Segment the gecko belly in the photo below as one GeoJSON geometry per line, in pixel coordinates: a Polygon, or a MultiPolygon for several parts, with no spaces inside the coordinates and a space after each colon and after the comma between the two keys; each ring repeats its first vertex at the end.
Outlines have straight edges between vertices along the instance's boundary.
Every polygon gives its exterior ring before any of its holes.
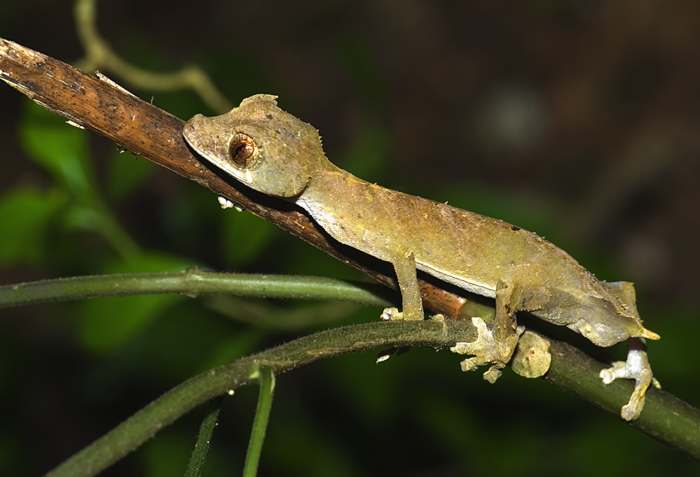
{"type": "Polygon", "coordinates": [[[416,268],[447,283],[451,284],[475,294],[491,298],[496,298],[495,284],[477,281],[475,280],[468,280],[463,277],[453,274],[420,261],[416,261],[416,268]]]}

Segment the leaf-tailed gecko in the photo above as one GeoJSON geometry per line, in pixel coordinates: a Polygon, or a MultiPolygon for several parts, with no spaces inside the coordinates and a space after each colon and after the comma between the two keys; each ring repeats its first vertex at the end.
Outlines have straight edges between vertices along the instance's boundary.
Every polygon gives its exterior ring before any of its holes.
{"type": "Polygon", "coordinates": [[[548,322],[575,330],[597,346],[608,347],[630,338],[629,359],[601,372],[601,377],[606,384],[617,378],[632,378],[637,382],[629,403],[622,408],[621,416],[628,421],[637,418],[643,408],[645,393],[653,378],[642,339],[660,339],[657,334],[644,328],[636,308],[633,284],[626,282],[610,283],[598,280],[567,253],[535,234],[502,221],[368,183],[335,166],[326,158],[317,129],[280,109],[272,95],[255,95],[242,101],[240,106],[223,115],[210,118],[198,114],[188,121],[184,129],[184,138],[196,152],[240,182],[267,195],[291,201],[303,208],[335,240],[393,264],[402,298],[402,312],[393,307],[384,311],[384,319],[423,320],[423,308],[416,275],[419,270],[473,293],[496,299],[496,319],[490,327],[479,317],[471,318],[479,334],[474,342],[456,343],[451,351],[474,356],[462,361],[462,368],[468,371],[490,363],[484,378],[493,383],[511,358],[523,328],[517,325],[515,312],[526,311],[548,322]]]}

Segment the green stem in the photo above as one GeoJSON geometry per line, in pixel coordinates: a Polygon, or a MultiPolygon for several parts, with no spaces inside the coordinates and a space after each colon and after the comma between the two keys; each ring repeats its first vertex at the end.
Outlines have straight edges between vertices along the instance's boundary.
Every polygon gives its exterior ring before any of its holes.
{"type": "Polygon", "coordinates": [[[469,341],[477,338],[474,328],[467,321],[454,321],[447,323],[427,320],[412,322],[381,322],[337,328],[303,337],[293,341],[196,376],[182,383],[148,405],[47,474],[51,477],[86,477],[96,475],[134,450],[161,430],[192,409],[217,396],[227,393],[245,385],[257,382],[260,368],[264,366],[278,374],[320,359],[357,351],[379,348],[410,346],[428,346],[438,348],[449,346],[458,341],[469,341]]]}
{"type": "MultiPolygon", "coordinates": [[[[278,374],[320,359],[347,353],[379,348],[422,346],[441,348],[451,346],[460,341],[473,341],[476,337],[476,331],[468,320],[458,320],[443,322],[427,320],[411,322],[378,322],[333,329],[307,336],[199,375],[181,384],[151,403],[92,444],[76,454],[47,475],[54,477],[85,477],[95,475],[137,448],[156,433],[198,405],[241,386],[257,382],[259,371],[263,366],[278,374]]],[[[552,365],[546,379],[608,410],[619,420],[620,407],[630,396],[632,384],[620,379],[604,387],[597,376],[602,364],[567,344],[551,340],[552,365]]],[[[628,424],[685,453],[696,460],[700,460],[700,411],[661,390],[649,389],[646,407],[640,418],[628,424]]]]}
{"type": "Polygon", "coordinates": [[[391,296],[385,287],[376,284],[352,283],[334,279],[314,277],[234,274],[205,272],[196,268],[192,268],[179,272],[168,273],[120,274],[64,278],[0,286],[0,308],[23,305],[101,297],[149,294],[178,293],[193,297],[202,294],[226,294],[245,296],[345,301],[380,306],[388,306],[391,302],[384,297],[391,296]]]}
{"type": "MultiPolygon", "coordinates": [[[[545,379],[595,405],[613,414],[620,420],[620,409],[628,400],[634,386],[634,381],[619,379],[608,385],[603,384],[599,376],[600,370],[607,366],[595,360],[570,344],[550,339],[551,345],[552,362],[545,379]]],[[[664,391],[650,386],[647,392],[644,410],[639,418],[628,424],[700,461],[700,410],[664,391]]]]}
{"type": "Polygon", "coordinates": [[[274,374],[271,368],[265,366],[261,366],[260,371],[260,392],[250,440],[243,472],[243,477],[256,477],[261,453],[272,404],[275,381],[274,374]]]}
{"type": "MultiPolygon", "coordinates": [[[[349,283],[325,278],[211,273],[192,268],[181,272],[171,273],[111,275],[49,280],[0,287],[0,307],[106,296],[157,293],[178,293],[194,296],[205,293],[226,293],[244,296],[258,296],[352,301],[371,305],[386,306],[389,302],[379,296],[388,296],[385,288],[377,285],[349,283]]],[[[632,425],[700,460],[700,418],[696,409],[662,391],[649,389],[644,413],[632,425]]],[[[620,408],[630,396],[632,384],[621,379],[604,387],[597,376],[602,366],[573,347],[565,352],[551,351],[558,359],[553,359],[547,379],[618,415],[620,408]]],[[[388,334],[376,347],[391,347],[396,345],[388,334]]],[[[342,347],[344,353],[354,350],[342,347]]],[[[427,345],[435,346],[428,337],[427,345]]],[[[195,402],[192,407],[208,399],[195,402]]]]}

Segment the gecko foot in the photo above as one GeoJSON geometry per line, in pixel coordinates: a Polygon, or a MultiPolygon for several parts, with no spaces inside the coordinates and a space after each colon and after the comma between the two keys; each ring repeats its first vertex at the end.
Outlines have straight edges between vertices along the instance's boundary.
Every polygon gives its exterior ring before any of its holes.
{"type": "Polygon", "coordinates": [[[392,307],[388,308],[385,308],[380,316],[381,320],[387,321],[398,320],[403,320],[403,313],[399,311],[396,307],[392,307]]]}
{"type": "MultiPolygon", "coordinates": [[[[410,313],[406,310],[400,311],[395,307],[388,307],[390,308],[385,308],[379,318],[384,321],[398,321],[405,320],[409,321],[418,320],[423,320],[422,308],[419,313],[410,313]]],[[[443,316],[441,315],[435,315],[438,316],[443,316]]]]}
{"type": "Polygon", "coordinates": [[[626,361],[622,361],[614,362],[612,367],[605,369],[600,372],[600,377],[605,385],[611,383],[618,378],[632,379],[635,380],[635,387],[628,403],[622,407],[621,416],[625,420],[630,421],[638,418],[642,411],[645,401],[645,395],[650,384],[657,388],[661,387],[658,381],[653,378],[653,374],[649,364],[645,344],[639,339],[633,337],[630,341],[630,347],[626,361]],[[632,340],[639,341],[636,343],[632,340]]]}
{"type": "Polygon", "coordinates": [[[484,374],[484,379],[493,384],[500,376],[502,370],[510,359],[520,334],[525,330],[521,326],[504,342],[499,340],[495,337],[493,332],[480,317],[473,317],[472,322],[477,330],[477,339],[472,342],[458,342],[450,350],[455,353],[473,355],[475,357],[466,359],[461,362],[461,369],[464,371],[471,371],[481,366],[488,364],[493,364],[484,374]]]}

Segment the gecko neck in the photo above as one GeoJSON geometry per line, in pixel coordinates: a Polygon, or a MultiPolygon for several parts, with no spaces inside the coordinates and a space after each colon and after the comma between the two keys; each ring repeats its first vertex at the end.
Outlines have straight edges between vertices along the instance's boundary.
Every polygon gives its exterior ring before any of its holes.
{"type": "Polygon", "coordinates": [[[327,186],[327,181],[324,179],[329,175],[336,175],[346,177],[354,177],[353,175],[329,162],[327,162],[328,167],[314,172],[311,177],[306,188],[293,201],[312,215],[319,209],[319,205],[331,201],[342,200],[343,191],[333,190],[327,186]]]}

